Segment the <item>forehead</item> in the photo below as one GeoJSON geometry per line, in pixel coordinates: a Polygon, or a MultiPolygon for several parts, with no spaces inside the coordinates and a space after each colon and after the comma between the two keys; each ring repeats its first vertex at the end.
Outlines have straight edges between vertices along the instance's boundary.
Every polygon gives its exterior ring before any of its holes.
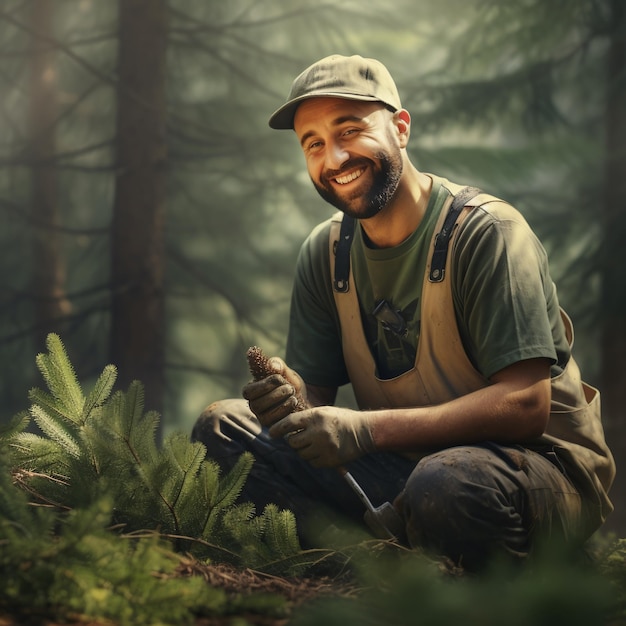
{"type": "Polygon", "coordinates": [[[336,124],[348,118],[364,119],[374,112],[385,108],[381,102],[375,102],[352,100],[341,98],[321,97],[305,100],[299,105],[294,116],[294,130],[299,136],[312,128],[336,124]]]}

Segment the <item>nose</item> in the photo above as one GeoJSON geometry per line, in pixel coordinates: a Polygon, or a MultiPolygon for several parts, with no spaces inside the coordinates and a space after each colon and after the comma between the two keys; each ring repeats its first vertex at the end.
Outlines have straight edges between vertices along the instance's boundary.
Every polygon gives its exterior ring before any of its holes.
{"type": "Polygon", "coordinates": [[[328,142],[326,150],[326,168],[330,170],[340,170],[345,162],[349,159],[349,154],[341,142],[333,141],[332,143],[328,142]]]}

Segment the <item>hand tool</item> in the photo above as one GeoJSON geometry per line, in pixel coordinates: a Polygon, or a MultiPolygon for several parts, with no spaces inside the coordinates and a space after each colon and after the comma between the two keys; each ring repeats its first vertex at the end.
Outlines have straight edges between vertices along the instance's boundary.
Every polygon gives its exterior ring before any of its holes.
{"type": "Polygon", "coordinates": [[[394,540],[400,543],[406,543],[405,525],[400,515],[390,502],[385,502],[376,508],[350,472],[345,467],[341,466],[337,469],[365,506],[366,510],[364,515],[364,519],[370,529],[377,538],[384,539],[394,540]]]}

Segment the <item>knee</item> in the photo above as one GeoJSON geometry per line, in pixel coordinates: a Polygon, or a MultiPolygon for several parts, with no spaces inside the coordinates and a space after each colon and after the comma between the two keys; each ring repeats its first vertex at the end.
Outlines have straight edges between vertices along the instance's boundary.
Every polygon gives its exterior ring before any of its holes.
{"type": "Polygon", "coordinates": [[[456,562],[463,562],[469,569],[479,566],[490,554],[496,546],[506,546],[507,551],[521,553],[525,548],[526,536],[521,526],[520,508],[514,488],[507,484],[506,478],[493,467],[488,451],[472,447],[460,447],[442,451],[424,458],[416,467],[409,478],[402,496],[402,505],[407,525],[407,536],[411,546],[425,548],[449,557],[456,562]]]}
{"type": "Polygon", "coordinates": [[[194,424],[191,434],[191,440],[195,442],[198,441],[203,442],[212,438],[219,431],[218,426],[223,412],[221,409],[222,402],[214,402],[206,407],[201,413],[194,424]]]}
{"type": "Polygon", "coordinates": [[[435,529],[441,529],[449,524],[452,519],[458,519],[458,509],[464,488],[466,477],[457,459],[450,459],[448,454],[442,453],[436,453],[425,458],[418,464],[407,480],[403,496],[405,512],[409,521],[409,528],[412,529],[413,539],[416,543],[422,544],[422,536],[428,528],[435,529]]]}
{"type": "Polygon", "coordinates": [[[475,517],[485,510],[492,510],[509,505],[517,508],[520,504],[515,500],[518,486],[514,470],[490,450],[477,446],[461,446],[440,451],[424,458],[416,467],[408,479],[406,487],[406,496],[409,506],[423,517],[428,518],[434,515],[448,517],[453,514],[455,519],[459,517],[475,517]]]}
{"type": "Polygon", "coordinates": [[[262,428],[251,413],[246,401],[241,399],[225,399],[213,403],[206,407],[197,419],[192,429],[191,436],[191,441],[203,443],[210,454],[215,455],[219,452],[241,453],[242,445],[238,441],[244,435],[253,435],[262,428]]]}

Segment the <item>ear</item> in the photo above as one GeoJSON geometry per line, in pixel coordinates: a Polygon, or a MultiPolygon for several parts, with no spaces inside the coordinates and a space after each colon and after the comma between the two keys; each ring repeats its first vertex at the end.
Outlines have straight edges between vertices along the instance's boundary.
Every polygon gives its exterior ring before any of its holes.
{"type": "Polygon", "coordinates": [[[410,113],[405,109],[401,109],[395,113],[395,124],[398,131],[398,136],[401,143],[401,147],[405,147],[407,146],[410,133],[410,128],[411,120],[410,113]]]}

